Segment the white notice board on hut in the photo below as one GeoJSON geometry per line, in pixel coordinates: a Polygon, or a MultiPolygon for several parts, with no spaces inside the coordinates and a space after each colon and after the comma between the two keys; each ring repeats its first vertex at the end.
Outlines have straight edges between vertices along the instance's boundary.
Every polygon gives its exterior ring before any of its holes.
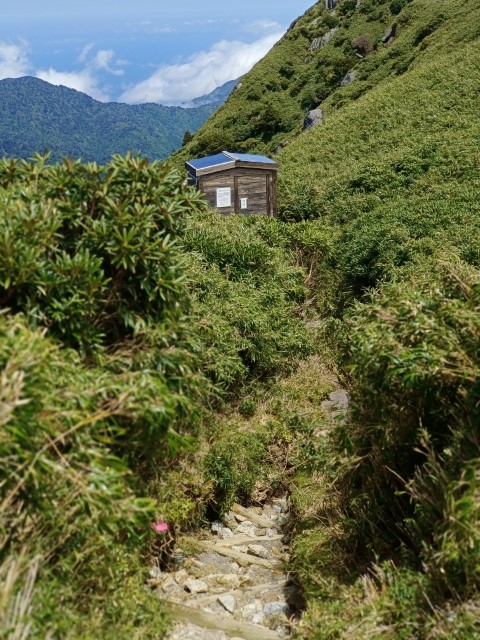
{"type": "Polygon", "coordinates": [[[217,208],[223,208],[232,206],[232,198],[231,191],[232,191],[230,187],[226,187],[224,188],[217,188],[216,196],[217,204],[217,208]]]}

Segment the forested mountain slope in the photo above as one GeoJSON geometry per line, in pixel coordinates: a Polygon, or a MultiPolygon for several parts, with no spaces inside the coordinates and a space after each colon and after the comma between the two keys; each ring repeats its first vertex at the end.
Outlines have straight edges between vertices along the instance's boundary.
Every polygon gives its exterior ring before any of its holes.
{"type": "Polygon", "coordinates": [[[131,105],[116,103],[101,103],[82,93],[62,86],[55,86],[34,77],[0,80],[0,156],[28,158],[39,152],[51,151],[53,161],[58,161],[67,156],[100,163],[108,162],[114,153],[139,152],[153,160],[166,158],[173,151],[181,146],[185,131],[195,131],[225,99],[226,95],[221,92],[210,101],[205,97],[206,102],[192,108],[170,107],[155,104],[131,105]]]}

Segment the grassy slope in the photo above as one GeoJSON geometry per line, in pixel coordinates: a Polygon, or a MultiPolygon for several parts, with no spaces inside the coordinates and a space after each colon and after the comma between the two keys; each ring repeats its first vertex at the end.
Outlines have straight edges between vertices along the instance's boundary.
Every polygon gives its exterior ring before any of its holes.
{"type": "Polygon", "coordinates": [[[475,411],[478,359],[479,205],[478,175],[480,130],[478,119],[480,8],[476,2],[431,2],[414,0],[399,16],[396,42],[359,62],[354,83],[333,93],[322,105],[326,124],[297,138],[281,153],[282,174],[280,190],[281,214],[288,219],[310,218],[314,224],[331,230],[335,241],[320,269],[330,274],[330,290],[320,284],[319,298],[323,312],[332,309],[347,322],[332,340],[344,342],[352,395],[352,417],[347,430],[336,427],[323,455],[324,472],[307,478],[296,498],[299,520],[294,563],[302,579],[310,606],[303,633],[312,638],[425,638],[478,638],[478,531],[477,493],[469,478],[478,473],[475,411]]]}
{"type": "Polygon", "coordinates": [[[398,37],[392,46],[359,63],[358,72],[376,85],[364,95],[353,101],[356,81],[349,87],[338,91],[325,102],[326,121],[324,125],[298,138],[282,153],[282,206],[285,214],[296,214],[296,196],[310,184],[310,217],[333,214],[334,221],[343,222],[362,212],[384,204],[393,198],[433,199],[451,182],[468,184],[477,178],[479,127],[476,115],[478,105],[477,96],[480,79],[478,68],[479,8],[472,2],[465,3],[461,8],[449,0],[433,3],[417,0],[400,15],[398,37]],[[410,62],[407,70],[403,65],[400,76],[391,67],[391,62],[400,59],[410,62]],[[432,29],[432,33],[415,46],[422,33],[432,29]]]}
{"type": "Polygon", "coordinates": [[[359,62],[351,43],[351,39],[368,32],[375,43],[382,36],[392,16],[385,4],[373,8],[373,12],[354,13],[351,1],[342,3],[334,14],[326,11],[323,3],[317,3],[295,22],[282,40],[276,44],[266,57],[244,76],[226,103],[201,127],[191,143],[180,152],[179,158],[184,160],[192,156],[215,152],[223,148],[270,153],[279,145],[285,144],[302,131],[304,119],[307,113],[338,88],[343,76],[359,62]],[[314,41],[328,33],[333,28],[339,28],[334,38],[326,45],[312,51],[311,46],[314,41]]]}
{"type": "Polygon", "coordinates": [[[308,611],[302,631],[307,638],[478,638],[478,569],[480,520],[478,510],[478,419],[478,291],[480,259],[479,184],[478,176],[480,127],[478,122],[480,9],[477,2],[364,0],[359,4],[342,1],[333,22],[318,2],[256,68],[242,80],[242,86],[181,153],[179,159],[228,147],[267,152],[289,139],[279,158],[281,165],[279,204],[284,220],[307,220],[305,233],[322,234],[309,250],[319,258],[311,273],[320,312],[328,317],[329,339],[343,348],[342,364],[347,366],[352,396],[352,415],[348,428],[333,425],[310,468],[303,469],[294,501],[298,513],[293,565],[306,592],[308,611]],[[326,122],[310,132],[300,133],[306,110],[321,105],[326,122]],[[336,23],[340,29],[330,43],[307,60],[310,42],[336,23]],[[361,35],[374,49],[362,59],[357,58],[351,42],[361,35]],[[395,40],[386,47],[379,39],[394,22],[398,26],[395,40]],[[345,72],[354,69],[358,76],[349,86],[339,86],[345,72]]]}

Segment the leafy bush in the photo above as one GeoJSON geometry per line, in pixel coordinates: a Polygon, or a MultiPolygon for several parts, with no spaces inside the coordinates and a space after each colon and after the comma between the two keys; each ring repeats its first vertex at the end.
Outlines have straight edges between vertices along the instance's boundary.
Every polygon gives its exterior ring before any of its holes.
{"type": "Polygon", "coordinates": [[[357,306],[351,320],[349,358],[354,363],[350,369],[356,382],[353,390],[352,421],[344,444],[355,458],[355,463],[343,476],[350,505],[356,505],[351,515],[357,523],[355,530],[376,531],[375,539],[382,539],[384,530],[397,529],[397,536],[418,548],[427,541],[426,557],[439,567],[438,576],[452,588],[458,589],[463,585],[477,586],[474,568],[478,558],[475,473],[478,468],[478,447],[475,440],[476,419],[472,409],[479,401],[478,392],[479,357],[477,336],[480,329],[478,314],[480,283],[478,272],[458,261],[444,261],[437,266],[437,277],[428,269],[398,284],[383,286],[369,303],[357,306]],[[467,517],[469,524],[466,529],[460,524],[467,517]],[[353,497],[360,487],[361,496],[353,497]],[[469,515],[461,515],[464,508],[469,515]]]}
{"type": "Polygon", "coordinates": [[[214,380],[233,391],[241,382],[252,378],[263,377],[291,368],[299,356],[308,352],[309,344],[305,330],[295,317],[296,308],[305,300],[306,290],[303,280],[303,270],[290,264],[290,254],[274,246],[276,239],[264,231],[273,223],[267,218],[220,217],[219,213],[207,213],[191,217],[184,236],[184,246],[189,252],[187,269],[192,300],[192,312],[201,319],[199,327],[206,347],[203,353],[204,365],[214,380]]]}
{"type": "MultiPolygon", "coordinates": [[[[182,255],[176,240],[182,230],[184,214],[200,204],[199,195],[185,186],[178,172],[135,158],[116,158],[107,167],[66,162],[60,166],[45,166],[41,159],[30,163],[4,160],[0,164],[0,270],[2,311],[0,315],[0,416],[1,494],[2,568],[10,566],[19,558],[19,573],[35,557],[40,570],[32,618],[34,632],[41,637],[63,626],[58,617],[66,616],[71,633],[94,606],[105,607],[115,619],[119,606],[108,602],[121,575],[127,580],[126,549],[135,554],[150,541],[151,523],[159,504],[147,495],[146,472],[181,446],[209,388],[201,373],[197,373],[198,336],[185,324],[182,255]],[[52,607],[62,593],[63,608],[52,607]],[[96,605],[87,596],[95,591],[96,605]]],[[[11,606],[6,596],[1,606],[11,606]]]]}
{"type": "Polygon", "coordinates": [[[367,55],[373,52],[374,48],[372,43],[370,34],[363,34],[352,39],[351,44],[354,49],[363,55],[367,55]]]}
{"type": "Polygon", "coordinates": [[[410,0],[393,0],[390,4],[390,10],[393,15],[398,15],[407,5],[409,1],[410,0]]]}
{"type": "Polygon", "coordinates": [[[69,162],[62,165],[44,167],[42,159],[32,163],[3,160],[0,166],[0,215],[1,219],[0,248],[1,303],[15,312],[23,311],[40,326],[47,326],[51,332],[70,345],[87,352],[98,345],[108,345],[129,336],[149,323],[167,322],[176,312],[176,303],[181,291],[180,281],[179,252],[174,241],[182,226],[184,213],[199,204],[198,195],[179,191],[179,174],[158,163],[150,165],[146,160],[116,157],[106,168],[69,162]],[[32,247],[32,234],[37,240],[32,247]]]}

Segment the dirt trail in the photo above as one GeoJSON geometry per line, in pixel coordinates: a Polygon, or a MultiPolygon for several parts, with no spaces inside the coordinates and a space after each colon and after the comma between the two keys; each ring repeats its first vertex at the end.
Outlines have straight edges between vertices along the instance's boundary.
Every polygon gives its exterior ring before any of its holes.
{"type": "Polygon", "coordinates": [[[223,520],[212,524],[204,538],[192,540],[192,544],[201,550],[192,557],[188,557],[178,571],[158,575],[157,586],[159,596],[166,601],[176,623],[174,628],[166,638],[171,640],[275,640],[289,636],[294,617],[296,593],[294,586],[290,584],[283,565],[287,558],[287,548],[284,543],[282,530],[287,518],[287,498],[279,498],[264,506],[245,508],[236,504],[223,520]]]}
{"type": "MultiPolygon", "coordinates": [[[[300,609],[301,600],[298,590],[291,581],[287,572],[288,548],[283,534],[288,518],[288,502],[285,496],[273,499],[263,506],[245,508],[236,503],[222,520],[214,523],[190,540],[182,537],[183,546],[191,544],[197,552],[186,557],[179,556],[176,571],[151,576],[160,598],[166,602],[176,624],[165,640],[276,640],[290,636],[293,628],[299,621],[296,617],[300,609]]],[[[348,409],[348,396],[334,376],[328,375],[328,383],[334,390],[326,400],[314,404],[323,416],[316,437],[322,437],[323,431],[321,425],[346,413],[348,409]]],[[[314,358],[301,364],[296,375],[301,377],[306,371],[326,376],[314,358]]],[[[300,408],[307,413],[313,409],[309,397],[300,408]]]]}

